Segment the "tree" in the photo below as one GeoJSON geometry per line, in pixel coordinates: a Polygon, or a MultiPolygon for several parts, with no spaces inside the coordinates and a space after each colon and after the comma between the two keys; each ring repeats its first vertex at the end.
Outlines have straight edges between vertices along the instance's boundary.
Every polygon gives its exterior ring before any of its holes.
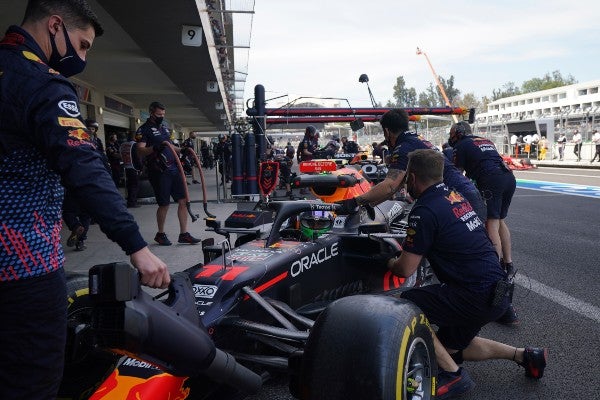
{"type": "Polygon", "coordinates": [[[520,88],[516,87],[515,83],[511,81],[504,84],[501,88],[497,89],[493,89],[492,94],[492,102],[501,98],[513,96],[521,94],[520,88]]]}
{"type": "MultiPolygon", "coordinates": [[[[445,91],[447,97],[451,104],[454,105],[454,100],[460,95],[460,91],[454,87],[454,77],[452,74],[449,79],[445,80],[442,76],[437,76],[440,82],[445,91]]],[[[437,88],[438,98],[438,104],[446,106],[446,102],[439,87],[437,88]]]]}
{"type": "Polygon", "coordinates": [[[558,70],[556,70],[551,73],[547,73],[541,78],[533,78],[522,83],[521,90],[522,93],[529,93],[537,91],[550,89],[554,88],[573,84],[577,82],[573,76],[569,74],[566,78],[562,76],[561,72],[558,70]]]}
{"type": "Polygon", "coordinates": [[[414,107],[417,102],[417,95],[416,91],[413,87],[407,88],[405,80],[403,76],[399,76],[393,88],[393,96],[395,103],[388,101],[388,107],[414,107]]]}
{"type": "Polygon", "coordinates": [[[483,112],[483,104],[482,100],[478,99],[474,93],[470,92],[461,97],[458,97],[453,104],[460,107],[471,108],[475,108],[479,112],[483,112]]]}
{"type": "Polygon", "coordinates": [[[421,107],[435,107],[439,106],[439,90],[434,87],[432,83],[430,83],[428,88],[424,92],[420,92],[418,96],[418,105],[421,107]]]}

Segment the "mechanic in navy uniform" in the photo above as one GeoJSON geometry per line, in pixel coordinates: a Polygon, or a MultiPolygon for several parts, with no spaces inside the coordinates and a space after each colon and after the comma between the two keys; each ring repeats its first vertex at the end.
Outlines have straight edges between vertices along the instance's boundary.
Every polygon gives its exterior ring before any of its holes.
{"type": "MultiPolygon", "coordinates": [[[[383,115],[380,122],[384,131],[385,140],[391,150],[391,154],[388,160],[388,172],[385,179],[373,187],[369,192],[345,201],[348,208],[354,208],[358,205],[369,204],[373,206],[391,198],[400,189],[405,173],[408,162],[408,154],[415,149],[421,149],[434,148],[431,143],[421,138],[414,132],[409,130],[409,117],[405,110],[393,109],[383,115]]],[[[449,160],[445,160],[444,167],[444,182],[447,186],[457,190],[467,198],[482,221],[486,219],[485,206],[478,191],[469,179],[464,176],[449,160]]]]}
{"type": "Polygon", "coordinates": [[[84,0],[29,0],[21,26],[10,26],[0,44],[0,224],[0,321],[0,398],[4,400],[17,399],[56,399],[64,365],[67,325],[67,293],[64,269],[64,254],[61,245],[61,211],[65,186],[72,191],[76,199],[97,222],[104,233],[121,247],[141,274],[142,283],[152,287],[167,287],[170,281],[167,266],[150,251],[96,150],[79,111],[78,96],[74,87],[66,78],[83,71],[87,52],[103,30],[96,16],[84,0]]]}
{"type": "Polygon", "coordinates": [[[324,150],[328,158],[334,158],[335,156],[338,152],[341,146],[340,144],[340,140],[338,135],[333,135],[331,139],[325,146],[323,150],[324,150]]]}
{"type": "Polygon", "coordinates": [[[137,143],[135,133],[131,132],[128,135],[128,140],[121,144],[119,148],[120,155],[123,162],[123,166],[125,173],[126,203],[128,208],[138,208],[138,198],[140,175],[141,166],[138,160],[136,147],[137,143]]]}
{"type": "Polygon", "coordinates": [[[178,243],[197,244],[201,240],[194,237],[187,231],[188,216],[186,204],[186,191],[181,174],[178,167],[176,156],[181,151],[179,147],[173,146],[169,129],[163,123],[165,112],[165,106],[156,101],[149,104],[149,118],[139,127],[137,133],[142,136],[137,147],[139,156],[146,159],[149,180],[153,188],[158,206],[156,217],[158,230],[154,239],[160,246],[170,246],[172,243],[164,231],[166,218],[170,204],[171,196],[178,205],[177,212],[180,229],[178,243]]]}
{"type": "Polygon", "coordinates": [[[121,165],[122,161],[120,151],[120,144],[117,139],[117,134],[109,134],[109,139],[106,146],[106,155],[108,159],[110,167],[111,173],[115,186],[119,187],[121,179],[121,165]]]}
{"type": "Polygon", "coordinates": [[[469,390],[474,384],[466,370],[458,366],[463,360],[476,361],[491,359],[504,359],[514,361],[525,368],[526,376],[537,379],[542,377],[546,363],[547,349],[533,347],[517,348],[477,336],[484,325],[495,320],[505,313],[509,305],[510,282],[507,273],[502,268],[494,248],[481,221],[467,200],[458,192],[447,187],[443,182],[444,157],[441,152],[431,149],[419,149],[410,153],[406,175],[406,186],[410,195],[417,199],[409,214],[407,235],[403,243],[402,254],[389,260],[388,266],[395,275],[408,277],[416,271],[423,257],[427,257],[440,283],[407,290],[401,296],[417,305],[438,329],[434,334],[434,346],[439,369],[437,384],[437,399],[453,398],[469,390]]]}
{"type": "Polygon", "coordinates": [[[108,171],[111,172],[110,165],[107,157],[105,151],[104,146],[102,141],[98,135],[99,125],[96,120],[90,119],[86,119],[85,124],[88,129],[91,133],[91,141],[94,145],[97,151],[101,156],[105,164],[108,171]]]}
{"type": "Polygon", "coordinates": [[[341,139],[342,143],[342,149],[343,153],[348,154],[354,154],[359,152],[359,148],[357,143],[354,141],[350,140],[349,141],[347,136],[343,136],[341,139]]]}
{"type": "Polygon", "coordinates": [[[298,150],[298,161],[309,161],[313,159],[313,153],[318,149],[318,143],[316,138],[317,130],[314,125],[308,125],[305,129],[305,134],[303,140],[299,143],[298,150]]]}
{"type": "Polygon", "coordinates": [[[219,161],[219,171],[221,175],[221,185],[231,182],[231,165],[232,151],[231,142],[227,136],[223,134],[218,134],[218,142],[214,149],[214,154],[215,158],[219,161]]]}
{"type": "MultiPolygon", "coordinates": [[[[453,125],[450,130],[450,136],[448,142],[453,148],[453,161],[458,168],[465,171],[467,177],[476,182],[478,188],[483,194],[487,208],[486,228],[489,236],[504,267],[509,273],[513,273],[511,241],[510,232],[505,221],[512,198],[516,188],[516,180],[513,173],[506,165],[496,149],[495,145],[490,140],[473,135],[468,122],[461,121],[453,125]]],[[[507,312],[498,322],[512,325],[520,323],[518,317],[512,305],[507,312]]]]}
{"type": "Polygon", "coordinates": [[[184,140],[181,147],[182,148],[183,156],[191,166],[190,171],[191,169],[192,183],[195,184],[201,184],[195,177],[194,167],[200,168],[201,167],[196,165],[196,159],[189,150],[195,151],[195,137],[196,137],[194,132],[190,132],[187,139],[184,140]]]}

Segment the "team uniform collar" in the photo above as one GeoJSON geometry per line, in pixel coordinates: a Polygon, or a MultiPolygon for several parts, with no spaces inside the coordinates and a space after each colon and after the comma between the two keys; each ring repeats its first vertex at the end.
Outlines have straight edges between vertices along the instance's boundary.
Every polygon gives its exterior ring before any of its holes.
{"type": "Polygon", "coordinates": [[[413,136],[416,137],[417,135],[417,133],[409,130],[399,134],[396,139],[395,146],[394,144],[394,149],[396,148],[404,141],[409,137],[413,136]]]}
{"type": "Polygon", "coordinates": [[[12,25],[7,29],[5,36],[2,40],[1,45],[12,45],[16,47],[23,46],[30,50],[34,55],[38,57],[40,62],[46,65],[48,64],[48,60],[42,50],[34,39],[26,30],[21,27],[16,25],[12,25]]]}

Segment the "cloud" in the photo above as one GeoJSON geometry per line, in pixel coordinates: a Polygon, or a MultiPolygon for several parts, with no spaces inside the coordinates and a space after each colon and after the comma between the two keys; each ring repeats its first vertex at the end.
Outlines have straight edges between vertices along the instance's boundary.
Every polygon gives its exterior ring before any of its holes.
{"type": "Polygon", "coordinates": [[[249,73],[246,97],[251,97],[254,83],[262,83],[266,89],[282,93],[294,92],[309,95],[316,93],[350,98],[361,105],[370,104],[366,86],[357,81],[361,72],[369,75],[371,88],[376,99],[383,103],[390,99],[396,79],[401,74],[409,85],[422,92],[434,79],[424,56],[415,55],[417,45],[428,54],[437,74],[447,77],[454,74],[456,86],[463,91],[485,95],[509,80],[518,82],[545,74],[548,65],[568,76],[573,57],[585,57],[585,78],[575,77],[581,80],[598,79],[597,66],[600,62],[599,48],[596,43],[600,30],[595,22],[600,20],[600,2],[582,1],[567,3],[563,1],[531,1],[478,2],[459,0],[450,3],[438,0],[416,3],[376,0],[338,0],[326,1],[305,0],[301,2],[278,1],[266,2],[258,0],[256,6],[249,62],[249,73]],[[587,45],[585,56],[581,52],[581,45],[587,45]]]}

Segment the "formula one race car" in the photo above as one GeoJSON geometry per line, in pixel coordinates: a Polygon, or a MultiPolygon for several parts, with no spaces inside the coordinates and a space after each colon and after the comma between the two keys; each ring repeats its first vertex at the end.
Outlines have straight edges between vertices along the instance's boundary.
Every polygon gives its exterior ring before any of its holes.
{"type": "MultiPolygon", "coordinates": [[[[207,226],[225,238],[221,243],[203,242],[204,261],[174,275],[168,291],[155,297],[140,289],[136,271],[126,264],[110,264],[92,267],[89,277],[69,276],[69,335],[66,367],[60,398],[122,399],[237,399],[259,390],[263,381],[274,374],[289,374],[291,394],[300,399],[431,399],[435,390],[436,365],[429,324],[423,313],[415,306],[394,296],[409,288],[427,284],[431,277],[428,265],[424,262],[414,275],[405,279],[392,275],[385,261],[400,252],[409,204],[401,201],[387,201],[374,208],[361,208],[351,215],[338,215],[339,205],[317,200],[270,202],[254,209],[235,211],[224,223],[208,218],[207,226]],[[234,244],[230,235],[238,235],[234,244]]],[[[350,168],[323,175],[300,175],[298,185],[308,185],[317,193],[358,188],[368,183],[360,171],[350,168]]]]}
{"type": "Polygon", "coordinates": [[[502,159],[509,169],[514,170],[525,170],[538,168],[536,164],[532,164],[531,160],[528,158],[520,159],[516,158],[506,155],[502,155],[502,159]]]}

